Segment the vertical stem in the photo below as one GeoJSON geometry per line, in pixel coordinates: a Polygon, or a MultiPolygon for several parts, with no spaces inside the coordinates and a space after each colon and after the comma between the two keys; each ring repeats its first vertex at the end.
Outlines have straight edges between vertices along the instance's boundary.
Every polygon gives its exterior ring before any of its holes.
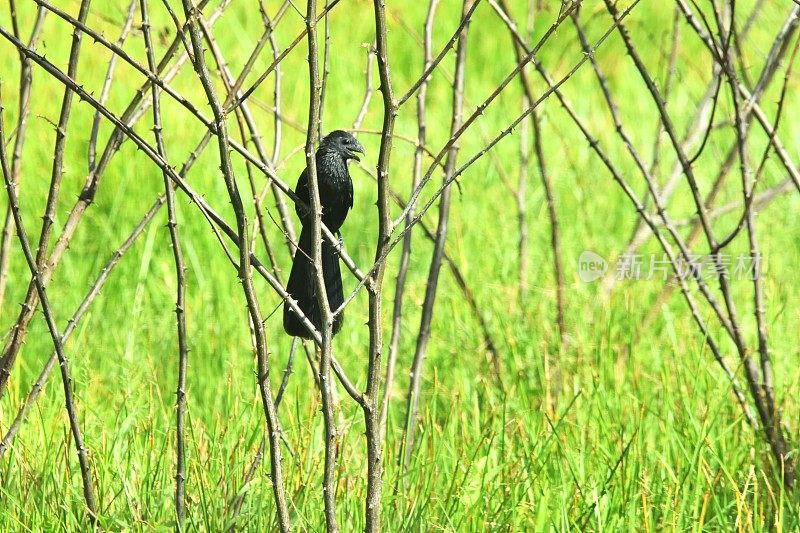
{"type": "MultiPolygon", "coordinates": [[[[40,273],[46,269],[47,250],[54,220],[63,170],[64,153],[66,142],[66,132],[71,110],[71,105],[74,93],[68,86],[64,93],[59,119],[56,129],[56,139],[49,191],[40,236],[36,258],[37,269],[40,273]]],[[[83,34],[78,27],[74,28],[67,72],[68,77],[75,80],[80,52],[81,38],[83,34]]],[[[85,22],[89,10],[90,0],[83,0],[80,7],[78,19],[81,23],[85,22]]]]}
{"type": "Polygon", "coordinates": [[[534,110],[530,115],[534,133],[534,146],[538,164],[540,176],[544,190],[550,226],[550,237],[553,256],[553,266],[556,284],[556,314],[558,331],[561,343],[566,340],[565,313],[565,295],[563,267],[561,261],[560,236],[555,197],[549,174],[547,170],[542,142],[542,133],[538,113],[534,110]]]}
{"type": "MultiPolygon", "coordinates": [[[[47,253],[59,195],[61,179],[63,174],[63,163],[66,140],[66,133],[70,115],[73,92],[71,88],[65,87],[58,123],[56,127],[56,137],[49,190],[36,255],[37,271],[41,281],[46,285],[49,279],[49,265],[47,261],[47,253]]],[[[6,388],[12,367],[22,342],[20,338],[24,333],[24,327],[17,324],[12,334],[10,346],[16,349],[6,351],[0,361],[0,398],[6,388]]],[[[74,28],[67,70],[67,74],[72,80],[76,79],[77,70],[83,32],[74,28]]],[[[29,314],[31,319],[36,306],[35,300],[37,292],[34,284],[30,284],[21,316],[29,314]]],[[[81,23],[85,22],[89,10],[90,0],[82,0],[79,12],[78,19],[81,23]]]]}
{"type": "MultiPolygon", "coordinates": [[[[423,367],[431,325],[445,243],[447,238],[451,188],[446,184],[456,168],[457,157],[459,146],[456,141],[449,145],[445,166],[443,186],[439,206],[439,216],[423,306],[420,327],[411,372],[411,378],[407,400],[405,436],[403,446],[403,465],[407,470],[412,453],[423,367]]],[[[453,86],[453,103],[450,133],[452,138],[462,125],[462,114],[464,98],[464,85],[466,64],[467,38],[469,27],[468,21],[459,33],[456,54],[456,65],[453,86]]],[[[472,0],[465,0],[462,9],[462,19],[464,21],[472,0]]]]}
{"type": "Polygon", "coordinates": [[[380,514],[382,483],[382,446],[380,432],[378,397],[380,390],[380,373],[383,342],[381,312],[383,295],[382,286],[386,262],[381,260],[389,250],[392,225],[389,209],[390,194],[389,189],[389,170],[395,120],[398,110],[392,87],[388,51],[387,25],[384,0],[373,0],[376,35],[376,46],[383,107],[383,121],[380,148],[377,167],[378,187],[378,236],[376,245],[375,260],[379,263],[369,277],[366,284],[369,300],[369,360],[366,395],[363,407],[366,429],[367,461],[367,492],[365,504],[365,533],[377,533],[380,529],[380,514]]]}
{"type": "MultiPolygon", "coordinates": [[[[750,170],[747,143],[748,127],[742,111],[742,104],[740,100],[739,85],[729,47],[725,47],[723,56],[724,68],[731,90],[742,187],[742,194],[745,206],[745,220],[748,237],[750,258],[754,263],[753,267],[754,311],[757,327],[758,348],[761,365],[761,382],[757,381],[758,372],[750,369],[750,358],[742,354],[749,384],[761,416],[766,438],[774,455],[786,489],[792,489],[795,479],[795,463],[789,452],[781,424],[781,417],[776,407],[773,389],[773,374],[769,349],[765,316],[763,287],[761,277],[761,257],[752,205],[748,200],[755,183],[750,184],[750,170]],[[760,405],[764,403],[763,412],[760,405]]],[[[728,36],[734,31],[735,2],[731,0],[730,6],[728,36]]],[[[721,18],[717,16],[717,24],[723,29],[721,18]]]]}
{"type": "MultiPolygon", "coordinates": [[[[404,288],[411,254],[412,232],[408,230],[404,236],[399,267],[395,285],[395,291],[393,307],[392,325],[382,406],[380,416],[381,439],[384,440],[388,415],[389,402],[393,386],[395,370],[400,338],[404,288]]],[[[418,128],[417,143],[414,159],[411,188],[413,192],[421,179],[427,128],[425,114],[427,89],[429,77],[425,77],[420,85],[417,95],[416,107],[418,128]]],[[[424,28],[424,51],[423,74],[428,70],[433,60],[432,51],[432,41],[434,17],[439,0],[430,0],[424,28]]],[[[405,220],[406,229],[412,223],[414,216],[413,208],[408,211],[405,220]]]]}
{"type": "MultiPolygon", "coordinates": [[[[20,71],[18,115],[14,148],[11,159],[11,178],[18,190],[19,186],[20,166],[21,157],[27,130],[27,120],[30,109],[30,100],[32,81],[32,72],[30,60],[25,54],[19,51],[20,71]]],[[[7,209],[2,231],[0,235],[0,309],[3,304],[10,266],[11,244],[14,228],[13,216],[9,205],[7,209]]],[[[47,11],[39,6],[37,15],[28,44],[28,48],[35,49],[47,11]]],[[[16,36],[20,39],[16,9],[15,0],[10,0],[12,27],[16,36]]],[[[3,138],[0,142],[6,142],[3,138]]]]}
{"type": "MultiPolygon", "coordinates": [[[[19,241],[33,279],[43,312],[54,346],[59,358],[63,386],[65,398],[65,406],[68,416],[72,436],[75,442],[82,480],[84,497],[91,524],[95,525],[98,518],[92,479],[87,450],[84,443],[74,399],[68,359],[50,306],[44,283],[40,276],[40,271],[30,245],[27,233],[24,227],[20,211],[18,197],[15,186],[11,179],[11,173],[6,156],[5,142],[0,142],[0,166],[3,176],[11,210],[16,227],[19,241]]],[[[0,139],[5,139],[2,115],[3,115],[2,97],[0,95],[0,139]]]]}
{"type": "MultiPolygon", "coordinates": [[[[188,356],[188,344],[185,319],[186,268],[182,253],[176,217],[175,196],[175,186],[167,173],[162,171],[163,176],[168,214],[168,225],[173,253],[177,282],[176,304],[175,308],[178,345],[178,381],[176,393],[176,444],[175,507],[178,531],[185,531],[185,483],[186,479],[185,452],[186,379],[188,356]]],[[[158,155],[168,162],[168,159],[162,133],[162,126],[159,95],[160,91],[156,84],[151,85],[152,94],[153,128],[158,155]]],[[[147,6],[147,0],[140,0],[140,6],[144,39],[149,70],[154,73],[157,67],[153,50],[147,6]]]]}
{"type": "MultiPolygon", "coordinates": [[[[276,165],[279,159],[282,136],[281,88],[282,70],[279,58],[279,51],[274,30],[276,24],[289,2],[285,2],[282,7],[273,19],[269,18],[264,7],[260,2],[262,17],[269,32],[269,40],[273,58],[275,80],[273,89],[274,111],[274,139],[272,151],[272,165],[276,165]]],[[[270,180],[270,185],[280,216],[290,254],[294,254],[296,237],[292,220],[283,195],[274,180],[270,180]]],[[[260,144],[255,136],[256,146],[260,144]]],[[[235,98],[236,94],[230,97],[235,98]]]]}
{"type": "MultiPolygon", "coordinates": [[[[62,345],[67,341],[86,312],[106,282],[112,271],[121,259],[147,227],[165,202],[165,196],[160,196],[122,244],[113,253],[102,269],[92,286],[76,310],[67,322],[67,325],[61,334],[62,345]]],[[[0,443],[0,458],[4,454],[17,434],[23,421],[40,394],[58,358],[57,352],[53,351],[19,409],[11,425],[0,443]]]]}
{"type": "Polygon", "coordinates": [[[269,375],[269,354],[262,316],[253,285],[246,213],[236,183],[230,153],[230,142],[228,137],[225,116],[209,74],[203,53],[202,38],[197,20],[200,15],[199,10],[191,5],[191,0],[183,0],[183,8],[188,21],[195,63],[195,70],[202,84],[213,113],[217,136],[221,169],[236,218],[239,259],[238,274],[244,293],[253,327],[258,361],[258,380],[269,433],[271,464],[271,479],[276,506],[278,524],[282,532],[290,530],[291,526],[286,499],[281,458],[280,426],[271,390],[269,375]]]}
{"type": "MultiPolygon", "coordinates": [[[[101,115],[99,111],[95,110],[92,123],[87,152],[88,167],[90,172],[94,170],[96,166],[97,142],[101,119],[101,115]]],[[[106,75],[99,100],[100,105],[105,105],[109,95],[112,84],[116,62],[119,56],[114,52],[109,60],[106,75]]],[[[131,0],[123,27],[116,42],[116,46],[121,48],[125,41],[132,27],[137,0],[131,0]]],[[[149,69],[154,72],[153,68],[149,69]]]]}
{"type": "MultiPolygon", "coordinates": [[[[560,341],[564,343],[566,332],[564,320],[565,312],[565,296],[563,267],[561,262],[560,241],[560,236],[555,197],[545,159],[545,154],[542,144],[542,137],[540,119],[536,110],[530,112],[530,118],[533,129],[534,152],[536,156],[538,168],[544,192],[550,225],[550,237],[553,256],[553,266],[556,285],[556,320],[560,341]]],[[[519,78],[524,95],[524,101],[528,106],[535,100],[526,71],[522,69],[519,78]]],[[[513,46],[517,62],[522,61],[524,48],[514,41],[513,46]]],[[[521,199],[519,194],[525,194],[521,183],[520,188],[523,192],[518,192],[518,209],[521,214],[524,210],[524,195],[521,199]]],[[[500,0],[500,5],[505,12],[510,13],[506,0],[500,0]]],[[[520,247],[520,261],[524,261],[522,241],[520,247]]],[[[520,214],[520,225],[524,224],[524,217],[520,214]]],[[[523,237],[523,228],[520,228],[520,241],[523,237]]]]}
{"type": "Polygon", "coordinates": [[[336,517],[335,484],[335,473],[337,449],[337,431],[334,414],[334,404],[330,371],[332,349],[331,345],[333,316],[329,305],[322,267],[321,219],[322,213],[316,164],[315,151],[320,125],[321,105],[321,84],[319,76],[318,51],[316,32],[316,0],[308,0],[305,20],[308,40],[309,81],[310,85],[309,113],[305,151],[308,176],[308,190],[314,215],[311,220],[312,224],[312,257],[315,275],[314,279],[322,323],[319,366],[319,385],[322,398],[322,409],[325,428],[325,458],[323,488],[323,494],[327,532],[338,532],[338,526],[336,517]]]}
{"type": "Polygon", "coordinates": [[[327,91],[327,84],[329,72],[330,38],[329,7],[328,0],[326,0],[326,7],[324,17],[324,42],[322,74],[319,98],[319,114],[317,122],[317,132],[318,138],[322,138],[323,134],[323,124],[324,104],[327,91]]]}
{"type": "MultiPolygon", "coordinates": [[[[78,199],[72,207],[47,261],[47,267],[41,275],[41,281],[46,285],[69,245],[79,225],[83,215],[93,201],[105,170],[126,136],[129,127],[138,120],[150,104],[149,99],[145,101],[144,96],[151,81],[147,80],[137,91],[118,121],[94,170],[90,171],[78,199]]],[[[26,297],[16,321],[7,337],[0,360],[0,398],[6,388],[11,369],[27,334],[28,326],[34,315],[38,300],[34,280],[30,279],[28,286],[26,297]]],[[[178,51],[180,37],[176,37],[158,64],[158,70],[164,84],[178,73],[186,58],[185,54],[180,55],[173,66],[166,73],[161,74],[178,51]]],[[[43,58],[29,48],[25,48],[18,41],[14,43],[22,54],[43,66],[43,58]]],[[[209,24],[215,23],[232,0],[223,0],[209,19],[209,24]]],[[[50,11],[55,11],[54,7],[41,0],[36,0],[39,5],[50,11]]],[[[210,0],[201,0],[199,5],[201,9],[210,0]]],[[[5,38],[9,39],[8,33],[0,26],[5,38]]],[[[71,86],[72,91],[76,91],[76,86],[71,86]]],[[[46,68],[51,75],[55,72],[46,68]]]]}
{"type": "Polygon", "coordinates": [[[358,130],[360,129],[367,112],[374,91],[373,82],[373,66],[375,54],[375,44],[373,43],[368,45],[366,70],[365,77],[365,94],[359,111],[356,118],[353,123],[352,130],[358,130]]]}
{"type": "MultiPolygon", "coordinates": [[[[529,156],[530,152],[529,141],[529,122],[525,121],[520,125],[519,144],[519,171],[518,184],[515,193],[515,201],[517,210],[518,238],[518,282],[519,300],[524,309],[529,287],[528,280],[528,233],[526,215],[526,192],[529,173],[529,156]]],[[[532,105],[527,93],[522,95],[522,111],[526,110],[532,105]]]]}

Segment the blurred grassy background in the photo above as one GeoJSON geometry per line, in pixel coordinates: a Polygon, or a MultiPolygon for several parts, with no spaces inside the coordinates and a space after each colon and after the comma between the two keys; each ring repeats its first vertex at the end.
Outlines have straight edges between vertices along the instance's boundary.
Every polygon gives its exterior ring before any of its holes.
{"type": "MultiPolygon", "coordinates": [[[[396,467],[406,387],[432,246],[415,232],[398,365],[387,438],[383,502],[385,530],[733,530],[793,530],[800,526],[796,499],[783,494],[771,471],[769,451],[744,422],[729,385],[694,327],[682,297],[674,295],[646,332],[641,322],[663,286],[659,281],[622,282],[609,298],[577,277],[577,257],[588,248],[611,260],[623,251],[637,218],[634,210],[553,98],[541,107],[545,149],[556,195],[567,288],[566,324],[572,342],[561,348],[555,323],[555,290],[546,206],[533,159],[527,198],[530,255],[518,258],[515,204],[500,176],[517,180],[520,144],[516,133],[466,171],[454,196],[447,248],[474,292],[500,351],[505,394],[493,385],[478,326],[446,268],[443,272],[426,364],[417,445],[408,475],[396,467]],[[517,275],[519,260],[528,263],[531,287],[521,295],[517,275]],[[561,390],[551,407],[545,400],[550,389],[561,390]],[[560,370],[560,377],[547,376],[545,363],[560,370]]],[[[125,257],[67,345],[84,434],[94,468],[105,529],[158,530],[173,528],[174,414],[177,356],[173,309],[176,283],[164,210],[125,257]]],[[[179,195],[179,227],[188,265],[187,320],[191,346],[188,383],[188,524],[201,531],[223,529],[264,427],[242,294],[235,273],[197,209],[179,195]]],[[[81,530],[83,505],[74,449],[68,434],[59,377],[54,376],[0,466],[0,531],[81,530]]],[[[127,141],[107,170],[97,194],[48,290],[61,325],[77,306],[103,264],[163,188],[161,172],[127,141]]],[[[776,368],[776,386],[792,442],[799,443],[798,353],[800,197],[793,193],[774,201],[758,220],[764,258],[768,324],[776,368]]],[[[279,414],[295,455],[284,454],[293,518],[300,529],[321,530],[322,420],[308,365],[299,357],[279,414]]],[[[325,130],[350,127],[363,98],[367,43],[372,42],[374,22],[370,1],[345,0],[331,12],[331,58],[324,118],[325,130]]],[[[63,88],[35,66],[30,128],[23,158],[21,200],[29,234],[37,235],[48,186],[54,134],[63,88]]],[[[470,30],[465,110],[471,112],[514,67],[508,32],[488,5],[480,5],[470,30]]],[[[626,126],[641,152],[651,158],[657,122],[655,109],[615,33],[598,52],[626,126]]],[[[563,88],[569,100],[640,194],[646,187],[617,137],[588,63],[563,88]]],[[[427,2],[389,4],[392,78],[396,94],[403,94],[421,73],[421,37],[427,2]]],[[[339,518],[344,530],[361,529],[365,488],[362,416],[346,401],[342,412],[350,427],[340,451],[339,518]]],[[[709,80],[711,65],[699,41],[684,26],[670,110],[679,132],[684,130],[709,80]]],[[[665,80],[674,5],[644,1],[626,23],[659,84],[665,80]]],[[[302,43],[282,63],[284,131],[282,159],[304,142],[308,100],[306,48],[302,43]]],[[[4,433],[53,347],[43,320],[35,318],[0,407],[0,432],[4,433]]],[[[76,100],[69,125],[65,171],[55,231],[59,231],[85,180],[92,108],[76,100]]],[[[376,185],[366,173],[354,169],[355,207],[343,229],[347,251],[365,268],[372,260],[376,235],[376,185]]],[[[237,75],[264,28],[254,6],[236,0],[213,29],[231,70],[237,75]]],[[[368,347],[366,298],[362,293],[347,310],[345,330],[335,339],[334,352],[356,382],[364,385],[368,347]]],[[[463,162],[519,114],[522,90],[514,80],[460,143],[463,162]]],[[[432,78],[427,109],[429,145],[437,150],[449,136],[452,54],[432,78]]],[[[171,164],[179,167],[204,133],[187,111],[164,96],[164,128],[171,164]]],[[[232,219],[213,144],[193,168],[188,178],[214,207],[232,219]]],[[[248,493],[239,523],[246,529],[270,529],[273,517],[268,469],[262,466],[248,493]]],[[[760,66],[789,7],[766,2],[744,50],[750,64],[760,66]]],[[[275,376],[281,373],[292,341],[282,331],[278,297],[258,278],[275,376]]],[[[538,58],[555,75],[564,75],[582,56],[573,27],[565,24],[543,48],[538,58]]],[[[19,60],[12,44],[0,41],[0,70],[7,133],[15,124],[19,60]]],[[[85,37],[77,75],[83,87],[99,96],[110,52],[85,37]]],[[[14,323],[29,278],[22,253],[15,254],[0,318],[3,333],[14,323]]],[[[50,13],[38,51],[65,69],[71,27],[50,13]]],[[[733,135],[725,128],[716,131],[694,168],[706,192],[733,135]]],[[[115,40],[125,17],[127,1],[94,2],[87,24],[115,40]]],[[[135,70],[119,60],[108,106],[120,114],[143,80],[135,70]]],[[[392,157],[391,185],[405,197],[409,191],[414,145],[397,140],[392,157]]],[[[268,147],[272,144],[272,76],[250,98],[268,147]]],[[[434,54],[458,26],[460,2],[442,0],[436,24],[434,54]]],[[[797,158],[799,100],[789,97],[780,133],[792,156],[797,158]]],[[[210,116],[203,92],[189,66],[171,85],[210,116]]],[[[592,42],[610,25],[601,3],[587,2],[581,14],[592,42]]],[[[159,1],[150,3],[159,56],[175,31],[159,1]]],[[[281,49],[304,27],[302,17],[290,8],[276,31],[281,49]]],[[[733,282],[750,340],[754,340],[749,282],[733,282]]],[[[415,104],[411,100],[398,116],[397,133],[416,138],[415,104]]],[[[399,249],[394,251],[385,282],[386,343],[399,249]]],[[[687,187],[682,184],[669,207],[676,220],[693,214],[687,187]]],[[[277,171],[292,186],[306,161],[296,152],[277,171]]],[[[136,27],[124,49],[146,65],[142,34],[136,27]]],[[[375,93],[363,128],[380,129],[383,106],[375,93]]],[[[544,4],[534,39],[555,19],[560,3],[544,4]]],[[[362,133],[368,167],[376,163],[379,137],[362,133]]],[[[36,12],[33,3],[17,2],[25,37],[36,12]]],[[[779,164],[768,162],[763,189],[785,179],[779,164]]],[[[781,74],[761,102],[774,114],[781,74]]],[[[250,82],[272,62],[267,50],[257,61],[250,82]]],[[[739,199],[736,176],[718,203],[739,199]]],[[[151,141],[149,112],[135,129],[151,141]]],[[[736,213],[716,221],[720,231],[737,223],[736,213]]],[[[525,2],[514,3],[516,20],[525,20],[525,2]]],[[[8,6],[2,7],[0,25],[11,27],[8,6]]],[[[658,169],[662,182],[673,161],[667,158],[658,169]]],[[[103,121],[99,149],[113,129],[103,121]]],[[[74,15],[77,0],[58,3],[74,15]]],[[[746,239],[737,239],[732,250],[746,251],[746,239]]],[[[244,162],[235,157],[239,178],[245,178],[244,162]]],[[[288,268],[289,255],[280,247],[280,261],[288,268]]],[[[754,2],[736,2],[743,14],[754,2]]],[[[277,244],[281,235],[274,226],[268,229],[277,244]]],[[[795,75],[788,94],[799,89],[795,75]]],[[[752,146],[764,147],[759,133],[752,146]]],[[[435,209],[425,219],[435,225],[435,209]]],[[[651,241],[644,251],[660,251],[651,241]]]]}

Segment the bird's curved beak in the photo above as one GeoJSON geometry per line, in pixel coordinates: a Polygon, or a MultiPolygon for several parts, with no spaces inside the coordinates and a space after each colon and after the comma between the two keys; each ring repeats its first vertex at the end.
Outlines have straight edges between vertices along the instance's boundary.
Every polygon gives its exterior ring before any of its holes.
{"type": "Polygon", "coordinates": [[[360,162],[360,158],[354,154],[357,152],[365,155],[365,151],[363,147],[360,143],[356,142],[356,146],[349,150],[349,152],[350,158],[355,159],[355,160],[360,162]]]}

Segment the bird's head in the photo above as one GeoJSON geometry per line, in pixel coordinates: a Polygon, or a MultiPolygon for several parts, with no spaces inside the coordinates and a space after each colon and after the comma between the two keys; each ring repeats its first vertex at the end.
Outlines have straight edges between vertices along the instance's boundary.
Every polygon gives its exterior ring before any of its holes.
{"type": "Polygon", "coordinates": [[[330,151],[338,154],[346,161],[350,159],[360,160],[356,153],[364,154],[364,148],[351,134],[341,130],[337,130],[332,132],[322,139],[320,143],[320,150],[330,151]]]}

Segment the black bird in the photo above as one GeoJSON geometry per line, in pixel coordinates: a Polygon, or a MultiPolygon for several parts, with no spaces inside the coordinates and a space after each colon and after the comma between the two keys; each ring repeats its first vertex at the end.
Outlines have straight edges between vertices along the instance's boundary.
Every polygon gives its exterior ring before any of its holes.
{"type": "MultiPolygon", "coordinates": [[[[353,204],[353,187],[347,164],[350,159],[360,161],[355,153],[364,153],[363,147],[351,134],[337,129],[322,139],[315,156],[319,197],[322,208],[322,221],[332,233],[339,236],[341,242],[340,228],[353,204]]],[[[316,290],[312,248],[313,239],[312,228],[313,213],[311,209],[310,192],[308,186],[308,169],[304,169],[298,181],[294,194],[307,205],[296,203],[295,210],[301,221],[302,228],[286,290],[292,298],[297,300],[299,308],[317,329],[321,331],[322,323],[316,290]]],[[[323,237],[321,250],[323,275],[329,306],[335,311],[344,301],[342,280],[337,249],[323,237]]],[[[312,335],[286,301],[284,305],[283,320],[284,329],[289,335],[311,339],[312,335]]],[[[343,316],[339,314],[334,321],[332,330],[335,335],[341,329],[343,316]]]]}

